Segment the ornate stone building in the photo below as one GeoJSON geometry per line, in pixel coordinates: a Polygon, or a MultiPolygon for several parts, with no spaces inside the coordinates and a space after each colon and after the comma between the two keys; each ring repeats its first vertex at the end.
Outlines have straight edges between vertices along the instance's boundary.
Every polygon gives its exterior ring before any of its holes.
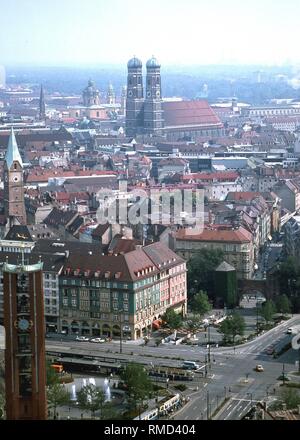
{"type": "Polygon", "coordinates": [[[100,104],[100,93],[98,89],[97,90],[93,81],[89,80],[88,85],[83,91],[82,95],[83,99],[83,105],[87,107],[95,105],[99,106],[100,104]]]}

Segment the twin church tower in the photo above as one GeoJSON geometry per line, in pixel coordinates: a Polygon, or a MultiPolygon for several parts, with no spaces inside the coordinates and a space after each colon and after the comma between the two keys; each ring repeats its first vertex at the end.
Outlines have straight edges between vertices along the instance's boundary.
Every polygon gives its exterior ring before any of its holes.
{"type": "Polygon", "coordinates": [[[158,136],[162,135],[162,130],[164,125],[163,114],[161,88],[161,82],[160,65],[157,60],[153,57],[147,61],[146,66],[147,71],[146,80],[146,93],[144,98],[144,92],[142,70],[142,63],[138,58],[134,57],[127,64],[128,70],[127,89],[126,112],[126,136],[132,136],[141,135],[158,136]]]}

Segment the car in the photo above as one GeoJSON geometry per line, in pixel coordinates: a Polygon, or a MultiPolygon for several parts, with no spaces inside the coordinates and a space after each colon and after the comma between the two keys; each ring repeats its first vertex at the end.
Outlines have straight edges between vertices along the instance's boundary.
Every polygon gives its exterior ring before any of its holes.
{"type": "Polygon", "coordinates": [[[90,339],[90,342],[99,343],[104,343],[105,341],[105,339],[99,338],[94,338],[90,339]]]}
{"type": "Polygon", "coordinates": [[[287,332],[285,333],[290,334],[294,333],[293,332],[293,329],[292,328],[288,328],[287,332]]]}
{"type": "Polygon", "coordinates": [[[256,364],[255,371],[259,372],[263,372],[264,370],[264,369],[262,365],[258,364],[257,366],[256,364]]]}
{"type": "Polygon", "coordinates": [[[77,341],[88,342],[89,340],[89,338],[84,336],[77,336],[76,339],[77,341]]]}
{"type": "Polygon", "coordinates": [[[181,367],[183,369],[193,370],[197,370],[200,369],[200,365],[193,361],[184,361],[181,367]]]}

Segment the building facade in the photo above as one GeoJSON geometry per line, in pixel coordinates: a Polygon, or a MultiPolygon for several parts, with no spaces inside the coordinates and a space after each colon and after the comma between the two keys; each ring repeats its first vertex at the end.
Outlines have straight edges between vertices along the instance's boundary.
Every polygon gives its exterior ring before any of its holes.
{"type": "Polygon", "coordinates": [[[188,235],[188,230],[182,229],[174,234],[174,251],[187,260],[197,253],[200,249],[219,249],[223,251],[225,261],[235,268],[238,279],[251,279],[254,271],[254,246],[252,234],[242,227],[235,228],[223,226],[213,225],[205,230],[200,235],[188,235]]]}
{"type": "Polygon", "coordinates": [[[101,256],[96,259],[93,255],[83,257],[73,255],[66,263],[60,278],[60,331],[70,334],[79,334],[91,336],[100,336],[119,339],[121,331],[124,338],[138,339],[151,330],[152,323],[165,313],[166,309],[171,307],[185,316],[186,310],[186,265],[184,260],[161,243],[155,243],[143,248],[128,252],[124,255],[101,256]]]}

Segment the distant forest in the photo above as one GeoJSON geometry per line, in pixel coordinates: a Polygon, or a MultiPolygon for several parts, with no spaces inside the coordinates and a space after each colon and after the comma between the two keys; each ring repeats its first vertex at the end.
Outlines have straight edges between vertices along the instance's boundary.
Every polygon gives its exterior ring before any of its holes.
{"type": "MultiPolygon", "coordinates": [[[[164,97],[180,96],[189,99],[205,98],[212,102],[219,98],[225,98],[236,96],[239,100],[252,104],[263,104],[274,98],[287,98],[300,99],[300,74],[296,69],[288,66],[275,67],[255,66],[166,66],[162,66],[162,93],[164,97]],[[296,79],[292,86],[289,82],[292,78],[296,79]]],[[[48,93],[80,94],[90,78],[95,82],[103,97],[106,95],[107,88],[110,80],[113,85],[117,96],[120,95],[122,86],[126,84],[127,71],[126,66],[106,66],[90,68],[76,67],[6,67],[7,84],[24,84],[37,89],[42,82],[48,93]]]]}

